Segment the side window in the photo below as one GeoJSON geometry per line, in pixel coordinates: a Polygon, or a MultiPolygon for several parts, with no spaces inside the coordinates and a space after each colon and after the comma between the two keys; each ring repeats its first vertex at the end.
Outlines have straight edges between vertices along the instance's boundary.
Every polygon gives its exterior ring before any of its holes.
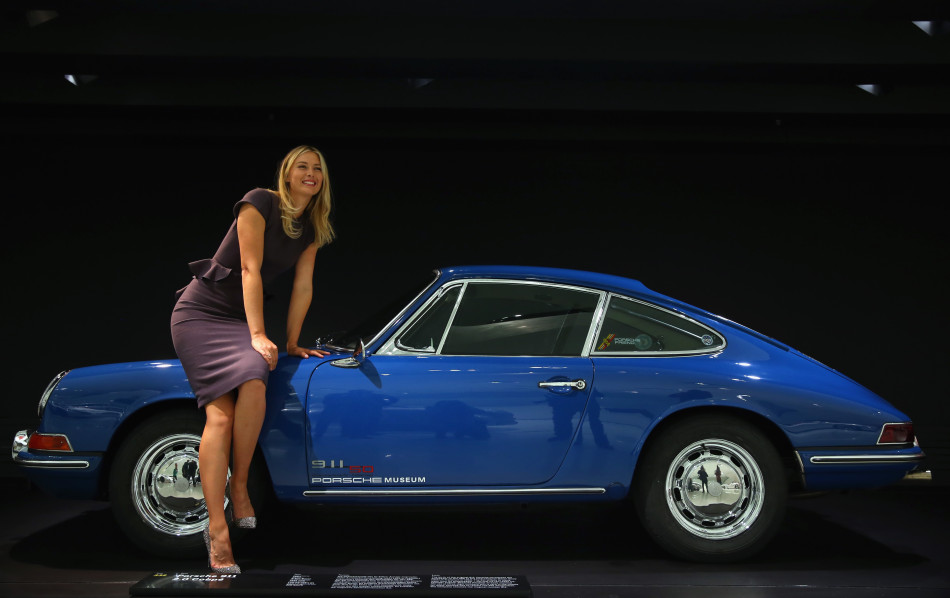
{"type": "Polygon", "coordinates": [[[507,355],[574,356],[582,354],[594,312],[600,298],[599,293],[538,284],[522,284],[491,282],[469,282],[440,353],[448,355],[507,355]]]}
{"type": "Polygon", "coordinates": [[[446,290],[432,303],[424,314],[413,322],[406,332],[400,336],[396,343],[399,348],[405,350],[434,353],[441,341],[458,298],[461,287],[460,285],[446,290]]]}
{"type": "Polygon", "coordinates": [[[594,353],[671,353],[708,352],[722,348],[725,344],[724,339],[714,331],[686,317],[642,303],[615,296],[610,300],[600,332],[595,341],[594,353]]]}

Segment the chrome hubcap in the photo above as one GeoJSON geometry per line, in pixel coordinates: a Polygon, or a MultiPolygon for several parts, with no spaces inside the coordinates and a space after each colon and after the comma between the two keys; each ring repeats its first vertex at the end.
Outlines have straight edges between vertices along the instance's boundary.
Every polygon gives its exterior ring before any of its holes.
{"type": "Polygon", "coordinates": [[[666,482],[668,506],[679,524],[695,536],[715,540],[732,538],[745,531],[755,522],[761,510],[765,492],[763,475],[754,458],[741,446],[722,439],[706,439],[690,444],[674,458],[668,470],[666,482]]]}
{"type": "Polygon", "coordinates": [[[135,464],[131,485],[132,498],[139,515],[146,524],[163,533],[179,536],[199,533],[207,524],[207,511],[198,473],[198,451],[200,435],[182,433],[167,436],[159,439],[146,449],[135,464]]]}

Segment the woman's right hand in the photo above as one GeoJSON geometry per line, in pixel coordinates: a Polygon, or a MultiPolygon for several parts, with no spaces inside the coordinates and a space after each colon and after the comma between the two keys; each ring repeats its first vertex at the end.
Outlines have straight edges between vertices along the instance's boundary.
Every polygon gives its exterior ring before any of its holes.
{"type": "Polygon", "coordinates": [[[271,371],[275,369],[277,364],[278,352],[277,347],[269,338],[264,335],[253,335],[251,341],[253,347],[267,362],[271,371]]]}

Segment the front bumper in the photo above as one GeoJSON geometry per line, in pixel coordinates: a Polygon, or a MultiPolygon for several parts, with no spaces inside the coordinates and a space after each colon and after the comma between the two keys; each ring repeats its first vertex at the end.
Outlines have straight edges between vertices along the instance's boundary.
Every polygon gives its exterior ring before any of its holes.
{"type": "Polygon", "coordinates": [[[29,446],[30,430],[20,430],[15,434],[11,450],[12,462],[20,468],[29,480],[53,496],[64,498],[97,498],[100,494],[100,467],[104,458],[101,454],[88,454],[62,453],[49,451],[31,452],[29,446]]]}

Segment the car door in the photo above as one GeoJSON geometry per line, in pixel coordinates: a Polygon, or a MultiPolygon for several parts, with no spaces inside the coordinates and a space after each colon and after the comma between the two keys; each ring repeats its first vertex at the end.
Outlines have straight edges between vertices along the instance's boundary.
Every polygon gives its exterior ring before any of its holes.
{"type": "Polygon", "coordinates": [[[601,293],[557,285],[504,281],[455,282],[440,290],[406,325],[356,368],[322,366],[314,374],[308,392],[312,486],[480,486],[540,484],[554,476],[567,452],[587,404],[594,370],[587,353],[594,314],[601,300],[601,293]]]}

